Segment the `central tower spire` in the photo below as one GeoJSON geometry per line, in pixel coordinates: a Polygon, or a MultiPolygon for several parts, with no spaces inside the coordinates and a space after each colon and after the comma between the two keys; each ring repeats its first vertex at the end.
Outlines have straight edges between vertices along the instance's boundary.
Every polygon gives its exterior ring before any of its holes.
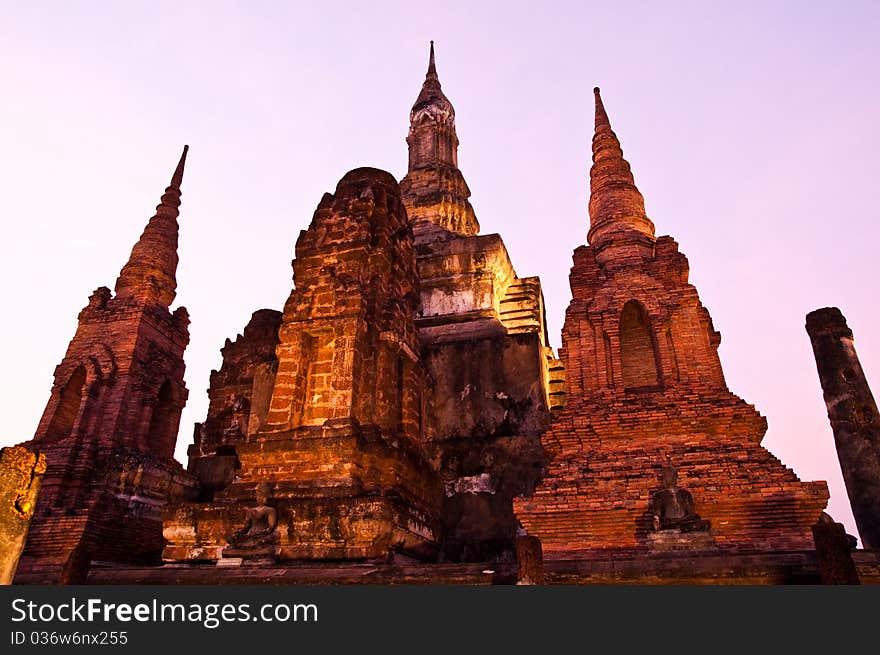
{"type": "Polygon", "coordinates": [[[421,167],[435,165],[440,163],[457,167],[457,148],[459,143],[455,131],[455,112],[453,106],[443,92],[436,69],[433,40],[431,41],[429,63],[424,83],[410,113],[411,129],[407,141],[410,147],[409,172],[421,167]],[[421,130],[422,125],[432,129],[421,130]]]}
{"type": "Polygon", "coordinates": [[[428,68],[421,90],[410,112],[410,129],[406,140],[409,147],[408,175],[401,181],[402,196],[417,242],[441,239],[452,233],[475,236],[479,231],[479,224],[468,200],[470,191],[458,167],[457,150],[459,143],[455,127],[455,111],[452,104],[443,92],[436,68],[434,45],[431,40],[428,68]]]}

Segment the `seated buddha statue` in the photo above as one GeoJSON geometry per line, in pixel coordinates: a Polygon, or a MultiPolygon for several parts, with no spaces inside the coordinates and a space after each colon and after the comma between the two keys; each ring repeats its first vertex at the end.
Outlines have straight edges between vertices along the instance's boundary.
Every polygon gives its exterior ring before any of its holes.
{"type": "Polygon", "coordinates": [[[653,518],[653,527],[654,531],[663,530],[678,530],[682,532],[707,532],[710,528],[710,522],[702,519],[695,511],[695,505],[692,494],[687,490],[677,486],[677,471],[674,465],[667,463],[662,467],[661,476],[663,488],[652,493],[649,503],[649,513],[653,518]]]}
{"type": "Polygon", "coordinates": [[[241,548],[245,548],[263,545],[269,543],[278,525],[277,512],[275,508],[268,505],[268,485],[262,483],[256,490],[256,506],[246,508],[246,520],[244,526],[234,532],[228,539],[230,545],[241,548]]]}

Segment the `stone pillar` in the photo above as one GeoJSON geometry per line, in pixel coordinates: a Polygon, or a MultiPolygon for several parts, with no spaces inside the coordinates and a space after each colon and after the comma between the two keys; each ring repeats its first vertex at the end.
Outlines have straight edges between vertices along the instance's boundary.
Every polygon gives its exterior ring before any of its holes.
{"type": "Polygon", "coordinates": [[[864,548],[880,549],[880,421],[876,404],[854,348],[853,335],[839,309],[831,307],[815,310],[806,316],[806,328],[811,340],[829,418],[833,432],[839,460],[855,520],[864,548]]]}
{"type": "Polygon", "coordinates": [[[17,446],[0,449],[0,584],[5,585],[11,584],[27,537],[41,481],[46,469],[46,459],[44,455],[32,452],[22,447],[17,446]]]}
{"type": "Polygon", "coordinates": [[[851,554],[855,539],[847,535],[843,525],[834,521],[829,515],[823,512],[819,520],[812,528],[817,554],[821,584],[860,584],[858,573],[851,554]]]}
{"type": "Polygon", "coordinates": [[[543,565],[543,558],[541,541],[537,537],[524,535],[516,537],[516,553],[518,565],[517,585],[541,585],[545,584],[543,565]]]}

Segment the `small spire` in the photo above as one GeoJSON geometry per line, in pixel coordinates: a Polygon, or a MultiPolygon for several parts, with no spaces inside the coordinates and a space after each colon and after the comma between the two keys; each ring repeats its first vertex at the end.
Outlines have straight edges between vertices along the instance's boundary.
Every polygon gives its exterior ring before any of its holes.
{"type": "Polygon", "coordinates": [[[593,90],[595,101],[595,131],[592,141],[593,163],[590,172],[590,183],[591,193],[589,203],[590,227],[588,238],[589,244],[603,247],[612,243],[621,244],[627,242],[648,240],[652,242],[654,238],[654,225],[646,215],[643,198],[635,184],[629,163],[624,158],[620,143],[612,128],[600,94],[600,89],[596,86],[593,90]]]}
{"type": "Polygon", "coordinates": [[[168,307],[173,301],[176,294],[176,270],[178,262],[177,246],[178,242],[178,221],[182,182],[186,157],[189,145],[185,145],[169,186],[165,190],[155,214],[149,221],[137,243],[133,247],[128,261],[122,269],[116,283],[116,292],[118,297],[132,297],[156,303],[168,307]]]}
{"type": "Polygon", "coordinates": [[[434,40],[430,40],[430,47],[429,64],[426,77],[432,76],[437,77],[435,62],[434,40]]]}
{"type": "Polygon", "coordinates": [[[184,145],[183,151],[176,169],[172,177],[170,186],[173,186],[179,190],[182,182],[185,164],[189,146],[188,145],[184,145]]]}
{"type": "Polygon", "coordinates": [[[595,120],[594,125],[597,129],[601,126],[607,126],[610,130],[610,123],[601,98],[599,86],[593,88],[595,103],[595,120]]]}

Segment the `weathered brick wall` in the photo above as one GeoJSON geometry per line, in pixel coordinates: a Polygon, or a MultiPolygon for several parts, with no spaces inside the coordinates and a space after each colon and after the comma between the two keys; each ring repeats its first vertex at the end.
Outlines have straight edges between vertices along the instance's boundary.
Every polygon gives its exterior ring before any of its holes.
{"type": "Polygon", "coordinates": [[[557,452],[534,496],[515,501],[516,514],[529,534],[540,537],[549,557],[559,557],[569,551],[648,548],[645,539],[649,527],[648,510],[651,493],[660,488],[660,467],[669,460],[679,469],[679,485],[693,494],[700,517],[711,521],[712,533],[719,547],[728,550],[812,550],[812,527],[829,497],[825,483],[803,483],[775,457],[751,439],[689,433],[684,425],[670,425],[667,433],[643,434],[634,424],[629,435],[600,439],[580,413],[590,411],[596,406],[582,405],[565,409],[545,436],[545,443],[561,434],[573,447],[557,452]],[[579,446],[574,445],[573,433],[578,435],[579,446]]]}
{"type": "Polygon", "coordinates": [[[239,440],[251,432],[251,413],[266,415],[268,408],[268,398],[256,399],[254,385],[262,382],[260,376],[263,371],[269,372],[277,368],[276,348],[278,344],[278,331],[281,321],[281,312],[269,309],[255,311],[242,333],[233,341],[228,339],[221,350],[222,362],[220,369],[211,372],[208,392],[209,402],[208,413],[201,432],[200,446],[205,449],[239,440]]]}
{"type": "Polygon", "coordinates": [[[400,199],[397,183],[389,174],[371,169],[356,169],[342,178],[334,195],[325,194],[307,231],[302,232],[297,242],[294,275],[295,286],[285,306],[277,354],[279,363],[268,421],[273,430],[321,424],[324,420],[349,417],[416,438],[418,433],[422,369],[418,361],[418,342],[413,320],[418,304],[418,287],[410,226],[400,199]]]}
{"type": "Polygon", "coordinates": [[[444,485],[442,510],[443,530],[443,558],[456,561],[483,561],[513,555],[516,524],[512,509],[512,497],[532,491],[546,459],[539,437],[550,419],[542,384],[543,348],[538,334],[530,332],[489,338],[436,342],[424,347],[424,361],[433,381],[429,419],[426,424],[426,446],[433,466],[444,485]]]}
{"type": "Polygon", "coordinates": [[[707,311],[701,304],[696,289],[688,283],[688,262],[671,237],[665,236],[657,239],[652,257],[638,262],[633,266],[610,271],[596,260],[596,248],[582,246],[575,250],[570,278],[572,301],[567,311],[560,356],[566,368],[568,390],[572,393],[588,393],[607,388],[628,388],[623,376],[623,358],[633,352],[629,344],[621,344],[621,323],[627,303],[636,308],[650,335],[650,340],[642,339],[636,347],[645,347],[645,353],[636,359],[657,369],[660,385],[692,384],[719,389],[727,389],[717,352],[720,340],[707,311]]]}
{"type": "Polygon", "coordinates": [[[231,484],[239,467],[235,446],[265,425],[278,362],[275,353],[278,342],[278,331],[281,321],[281,312],[264,309],[254,312],[248,324],[234,342],[228,339],[221,350],[222,362],[220,369],[211,372],[208,392],[209,402],[208,414],[204,422],[195,424],[193,442],[188,449],[189,462],[188,470],[198,479],[201,499],[210,500],[217,491],[231,484]]]}
{"type": "Polygon", "coordinates": [[[163,529],[168,543],[163,556],[171,561],[214,560],[231,551],[242,557],[281,560],[319,558],[387,558],[398,552],[429,559],[437,555],[440,486],[423,453],[422,434],[425,377],[414,320],[419,300],[412,232],[394,178],[381,170],[361,168],[344,175],[333,194],[324,194],[308,229],[297,239],[293,289],[285,306],[276,352],[278,367],[266,426],[234,446],[241,467],[233,484],[216,493],[210,502],[175,505],[167,510],[163,529]],[[245,523],[248,507],[254,507],[263,488],[279,525],[255,544],[230,543],[245,523]]]}

